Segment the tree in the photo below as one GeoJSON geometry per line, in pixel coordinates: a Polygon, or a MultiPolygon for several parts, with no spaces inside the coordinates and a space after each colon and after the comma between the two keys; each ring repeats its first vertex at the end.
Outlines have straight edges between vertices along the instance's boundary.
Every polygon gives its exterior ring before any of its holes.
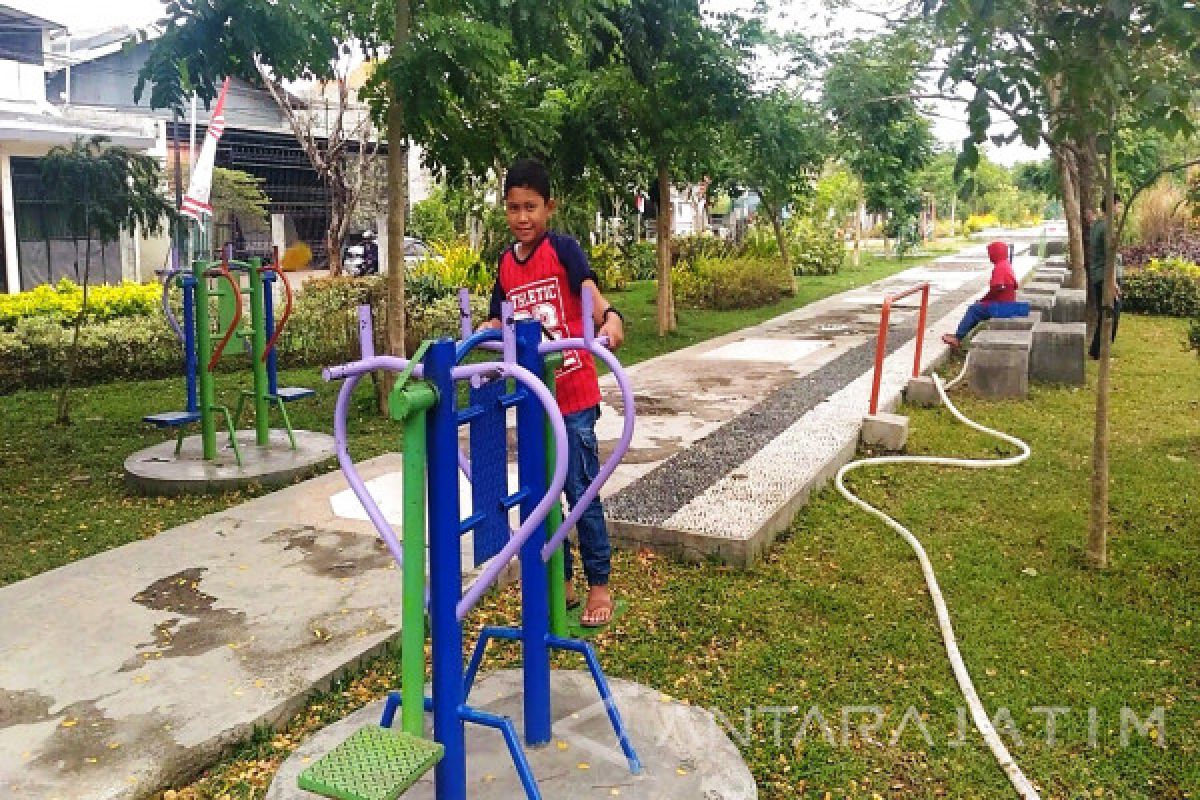
{"type": "Polygon", "coordinates": [[[56,422],[61,425],[70,424],[69,393],[78,361],[80,333],[87,318],[92,243],[116,241],[122,230],[141,230],[152,234],[161,231],[163,220],[172,215],[172,209],[162,191],[161,169],[155,159],[119,146],[110,146],[107,136],[94,136],[90,138],[78,138],[69,146],[58,146],[50,150],[41,163],[41,180],[50,206],[59,217],[59,223],[70,232],[75,254],[74,272],[81,278],[82,298],[81,307],[74,321],[71,347],[66,360],[64,379],[57,405],[56,422]],[[84,245],[83,268],[80,273],[79,254],[81,241],[84,245]]]}
{"type": "MultiPolygon", "coordinates": [[[[926,7],[954,43],[944,80],[971,82],[976,88],[969,120],[973,132],[965,151],[969,161],[973,148],[988,135],[990,106],[1004,109],[1027,144],[1046,139],[1062,164],[1096,149],[1108,207],[1106,226],[1108,241],[1101,305],[1110,310],[1116,290],[1115,271],[1116,247],[1134,198],[1128,197],[1125,213],[1118,219],[1113,213],[1122,120],[1132,119],[1169,137],[1193,133],[1194,68],[1200,57],[1200,11],[1195,4],[1139,0],[1079,0],[1044,3],[1033,0],[927,0],[926,7]]],[[[1101,350],[1097,385],[1087,552],[1090,561],[1098,568],[1106,567],[1109,475],[1108,408],[1112,314],[1101,313],[1101,350]]],[[[1079,213],[1078,197],[1088,195],[1072,183],[1078,173],[1062,170],[1064,193],[1070,215],[1079,213]]],[[[1167,171],[1185,168],[1194,159],[1159,168],[1142,180],[1135,193],[1167,171]]]]}
{"type": "Polygon", "coordinates": [[[375,136],[370,114],[353,107],[346,71],[342,65],[335,67],[335,77],[320,84],[322,96],[328,97],[329,89],[333,91],[332,118],[326,109],[323,125],[317,108],[299,109],[291,94],[278,84],[268,67],[260,61],[256,64],[262,82],[285,115],[310,164],[329,192],[330,216],[326,237],[329,270],[332,275],[341,275],[341,251],[360,201],[369,186],[368,179],[378,154],[379,142],[375,136]]]}
{"type": "Polygon", "coordinates": [[[850,43],[834,56],[825,76],[824,103],[834,121],[843,159],[862,181],[867,210],[889,217],[886,230],[891,236],[899,235],[918,213],[921,205],[918,183],[919,172],[933,156],[933,140],[928,120],[921,115],[913,98],[919,70],[929,59],[928,47],[920,42],[916,29],[903,28],[891,33],[850,43]]]}
{"type": "Polygon", "coordinates": [[[701,179],[705,162],[714,157],[711,148],[721,126],[736,116],[747,90],[746,80],[739,70],[751,44],[734,27],[735,17],[724,18],[729,25],[722,30],[704,24],[698,0],[632,0],[611,11],[612,26],[620,42],[619,58],[596,76],[594,100],[614,108],[626,136],[641,143],[651,162],[657,186],[658,332],[661,337],[676,327],[671,279],[672,185],[701,179]]]}
{"type": "Polygon", "coordinates": [[[757,192],[774,231],[784,265],[790,269],[790,255],[782,224],[782,214],[787,206],[801,197],[808,198],[814,194],[816,180],[828,154],[828,143],[824,122],[818,109],[797,95],[782,89],[751,97],[734,127],[736,149],[735,182],[757,192]]]}

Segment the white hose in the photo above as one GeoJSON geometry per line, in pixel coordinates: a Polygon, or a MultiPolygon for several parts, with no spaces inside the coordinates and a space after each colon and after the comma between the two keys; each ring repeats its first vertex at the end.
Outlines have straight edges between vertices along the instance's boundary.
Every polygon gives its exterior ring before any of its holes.
{"type": "MultiPolygon", "coordinates": [[[[923,547],[913,534],[896,520],[852,494],[844,485],[844,475],[858,468],[891,464],[917,464],[954,466],[977,469],[1018,465],[1030,456],[1030,448],[1026,443],[1012,436],[981,425],[965,417],[949,400],[940,377],[934,373],[933,379],[941,400],[947,408],[959,421],[976,430],[1000,439],[1019,448],[1021,452],[1014,456],[992,459],[966,459],[926,456],[888,456],[863,459],[844,465],[836,475],[835,484],[840,493],[856,506],[880,519],[904,538],[916,553],[936,612],[938,623],[955,678],[970,709],[974,723],[1022,800],[1038,800],[1040,795],[1015,762],[988,717],[962,659],[953,631],[951,621],[931,563],[923,547]]],[[[957,384],[965,376],[966,365],[951,385],[957,384]]]]}

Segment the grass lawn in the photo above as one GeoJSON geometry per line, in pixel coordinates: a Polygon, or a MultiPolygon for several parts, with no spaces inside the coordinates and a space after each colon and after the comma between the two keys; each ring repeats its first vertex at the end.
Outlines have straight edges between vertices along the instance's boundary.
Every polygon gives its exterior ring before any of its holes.
{"type": "MultiPolygon", "coordinates": [[[[1028,402],[957,401],[967,416],[1027,439],[1034,455],[1021,467],[986,472],[906,466],[855,473],[858,490],[914,529],[935,562],[967,666],[989,711],[1007,709],[1024,744],[1009,744],[1019,764],[1050,798],[1188,798],[1200,796],[1200,647],[1195,618],[1200,605],[1200,361],[1180,349],[1186,326],[1181,321],[1128,316],[1122,322],[1113,375],[1111,568],[1097,573],[1084,565],[1093,391],[1034,386],[1028,402]],[[1160,707],[1166,736],[1151,739],[1132,730],[1128,747],[1120,746],[1124,706],[1143,721],[1160,707]],[[1047,745],[1043,707],[1059,707],[1056,744],[1047,745]],[[1095,744],[1089,742],[1089,709],[1095,709],[1095,744]]],[[[896,535],[827,489],[814,497],[764,562],[744,572],[714,564],[683,565],[642,553],[618,553],[614,571],[616,589],[632,601],[630,613],[597,640],[607,671],[723,712],[736,728],[736,740],[755,774],[762,798],[1003,798],[1015,796],[976,733],[956,745],[960,696],[951,675],[915,558],[896,535]],[[843,708],[878,705],[886,716],[874,743],[853,732],[870,715],[850,713],[851,736],[842,738],[843,708]],[[814,707],[828,721],[835,745],[823,738],[816,722],[801,726],[814,707]],[[910,716],[896,744],[888,742],[911,707],[930,736],[910,716]]],[[[198,783],[179,791],[179,798],[260,798],[278,764],[305,733],[339,717],[398,682],[391,659],[384,659],[313,703],[285,732],[261,734],[198,783]]],[[[955,422],[945,410],[910,410],[910,453],[992,456],[1006,449],[955,422]]],[[[513,588],[490,597],[471,625],[512,621],[519,607],[513,588]]]]}
{"type": "MultiPolygon", "coordinates": [[[[53,426],[55,391],[29,391],[0,397],[0,416],[5,423],[0,445],[0,509],[0,585],[5,585],[235,505],[260,491],[200,497],[148,498],[129,495],[123,485],[123,461],[129,454],[167,438],[140,422],[144,414],[182,408],[183,378],[109,384],[75,390],[71,399],[75,424],[67,429],[53,426]]],[[[837,275],[801,278],[797,296],[760,309],[727,312],[679,310],[679,330],[661,339],[655,334],[654,284],[644,282],[611,297],[628,319],[628,341],[621,354],[624,363],[630,364],[759,322],[810,302],[876,280],[926,260],[885,258],[867,255],[858,269],[849,265],[837,275]]],[[[350,423],[352,452],[359,461],[399,448],[398,427],[372,413],[372,390],[366,381],[358,388],[355,416],[350,423]]],[[[293,404],[289,409],[295,427],[329,432],[337,386],[323,383],[316,368],[281,371],[281,385],[317,387],[317,399],[293,404]]],[[[250,384],[249,373],[218,374],[218,396],[231,400],[239,389],[250,384]]]]}

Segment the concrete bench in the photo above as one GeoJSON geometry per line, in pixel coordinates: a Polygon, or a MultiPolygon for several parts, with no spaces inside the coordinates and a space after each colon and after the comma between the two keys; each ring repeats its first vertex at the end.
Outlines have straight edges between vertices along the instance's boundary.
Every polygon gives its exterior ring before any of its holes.
{"type": "Polygon", "coordinates": [[[1032,331],[1008,330],[986,330],[972,337],[967,376],[967,382],[970,389],[979,395],[990,398],[1025,398],[1028,393],[1029,363],[1032,344],[1032,331]]]}
{"type": "Polygon", "coordinates": [[[1031,310],[1024,316],[1004,317],[990,319],[986,324],[986,330],[1014,331],[1031,331],[1036,324],[1042,320],[1042,312],[1031,310]]]}
{"type": "Polygon", "coordinates": [[[1032,328],[1032,346],[1029,362],[1029,371],[1031,379],[1052,383],[1078,386],[1085,383],[1086,324],[1082,322],[1065,323],[1045,320],[1032,328]]]}
{"type": "Polygon", "coordinates": [[[1058,323],[1077,323],[1086,321],[1086,291],[1082,289],[1060,288],[1055,294],[1055,301],[1048,321],[1058,323]]]}

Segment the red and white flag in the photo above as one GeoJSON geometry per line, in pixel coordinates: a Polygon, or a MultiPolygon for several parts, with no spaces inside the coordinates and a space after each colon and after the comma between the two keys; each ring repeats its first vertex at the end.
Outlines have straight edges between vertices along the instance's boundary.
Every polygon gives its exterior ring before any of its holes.
{"type": "Polygon", "coordinates": [[[645,212],[645,196],[639,191],[635,193],[635,206],[638,213],[640,214],[645,212]]]}
{"type": "Polygon", "coordinates": [[[211,117],[200,153],[193,169],[188,190],[182,201],[180,213],[202,223],[203,217],[212,215],[210,199],[213,172],[218,141],[223,134],[225,126],[224,105],[229,82],[226,78],[211,117]]]}

